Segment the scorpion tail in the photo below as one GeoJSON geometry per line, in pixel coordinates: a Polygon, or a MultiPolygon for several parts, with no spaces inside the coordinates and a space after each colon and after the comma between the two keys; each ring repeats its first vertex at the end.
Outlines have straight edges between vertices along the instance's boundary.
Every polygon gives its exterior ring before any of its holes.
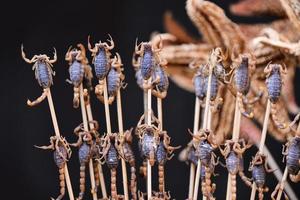
{"type": "Polygon", "coordinates": [[[130,183],[131,193],[132,199],[135,200],[137,199],[137,195],[136,194],[137,190],[136,186],[137,188],[136,181],[136,170],[135,165],[131,165],[130,169],[131,173],[131,179],[130,183]]]}
{"type": "Polygon", "coordinates": [[[252,111],[248,112],[249,111],[246,111],[243,101],[243,97],[242,93],[238,92],[237,95],[238,104],[240,112],[246,117],[249,118],[253,118],[254,115],[252,111]]]}
{"type": "Polygon", "coordinates": [[[111,171],[111,195],[112,199],[117,200],[118,198],[116,197],[118,197],[117,193],[116,180],[116,176],[117,172],[115,168],[112,168],[111,171]]]}
{"type": "Polygon", "coordinates": [[[95,186],[94,190],[96,191],[93,191],[97,193],[98,188],[100,184],[100,180],[99,176],[98,165],[97,167],[98,163],[97,162],[93,162],[94,173],[95,179],[95,186]]]}
{"type": "Polygon", "coordinates": [[[229,174],[231,179],[231,200],[236,200],[236,175],[234,174],[229,174]]]}
{"type": "Polygon", "coordinates": [[[78,197],[77,200],[82,200],[83,198],[83,196],[85,192],[85,170],[86,166],[84,164],[80,166],[80,192],[78,197]]]}
{"type": "Polygon", "coordinates": [[[158,178],[159,185],[159,192],[162,192],[163,194],[164,190],[164,166],[159,164],[158,167],[159,180],[158,178]]]}
{"type": "Polygon", "coordinates": [[[102,84],[99,84],[95,86],[95,93],[97,98],[103,103],[104,103],[104,99],[103,95],[104,89],[102,84]]]}
{"type": "Polygon", "coordinates": [[[27,102],[27,105],[32,107],[33,106],[34,106],[42,102],[47,96],[48,92],[48,88],[46,88],[45,90],[44,88],[42,95],[35,100],[34,101],[30,101],[28,98],[27,102]]]}
{"type": "Polygon", "coordinates": [[[60,188],[60,194],[56,199],[56,200],[60,200],[64,197],[65,193],[65,173],[64,168],[60,168],[59,171],[60,188]]]}
{"type": "Polygon", "coordinates": [[[284,129],[286,128],[286,124],[284,123],[278,118],[277,113],[277,109],[276,104],[272,103],[271,104],[271,114],[273,121],[277,128],[278,127],[280,129],[284,129]]]}
{"type": "Polygon", "coordinates": [[[80,95],[80,91],[78,87],[74,87],[73,90],[74,90],[73,105],[74,108],[78,108],[79,106],[79,101],[80,103],[79,99],[80,95]]]}

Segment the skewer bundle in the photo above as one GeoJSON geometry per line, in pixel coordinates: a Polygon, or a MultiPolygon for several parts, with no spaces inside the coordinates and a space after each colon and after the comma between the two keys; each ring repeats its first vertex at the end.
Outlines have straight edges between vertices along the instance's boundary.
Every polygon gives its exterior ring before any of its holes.
{"type": "MultiPolygon", "coordinates": [[[[98,187],[102,194],[102,199],[143,199],[146,195],[148,200],[152,199],[159,200],[171,198],[169,191],[165,187],[165,167],[166,161],[171,159],[174,151],[180,147],[171,147],[171,138],[163,126],[162,100],[166,97],[169,85],[168,77],[165,70],[167,63],[160,55],[162,48],[162,41],[136,43],[132,63],[136,71],[137,84],[143,90],[144,98],[144,112],[139,121],[135,130],[135,134],[139,141],[140,152],[145,164],[140,168],[147,179],[147,194],[138,191],[136,179],[136,159],[131,146],[133,141],[132,133],[133,129],[124,130],[123,125],[121,94],[120,90],[125,87],[121,56],[117,52],[113,57],[111,52],[115,45],[110,35],[108,42],[99,42],[92,46],[88,37],[88,49],[92,53],[94,70],[98,83],[95,87],[95,95],[100,102],[104,104],[107,133],[101,135],[98,131],[99,123],[92,117],[91,100],[93,71],[88,61],[84,45],[78,43],[77,48],[69,47],[64,59],[68,61],[70,78],[66,81],[73,85],[73,108],[81,107],[82,122],[74,129],[74,133],[78,138],[77,142],[70,144],[60,135],[51,95],[50,88],[53,82],[54,73],[52,68],[57,59],[56,52],[53,60],[46,55],[36,55],[31,59],[27,59],[22,47],[22,57],[26,62],[34,64],[35,76],[43,90],[42,95],[34,101],[27,100],[28,106],[34,106],[40,103],[47,97],[54,127],[55,136],[50,137],[50,145],[35,147],[53,150],[54,160],[59,170],[60,184],[60,194],[56,199],[61,200],[65,193],[65,182],[70,200],[74,199],[67,163],[71,156],[70,146],[77,147],[80,166],[79,194],[77,199],[83,199],[85,194],[85,186],[86,168],[88,168],[91,184],[91,193],[94,200],[98,199],[98,187]],[[110,117],[110,107],[115,101],[117,105],[118,125],[118,131],[113,132],[110,117]],[[110,195],[107,194],[102,167],[105,163],[110,170],[110,182],[111,188],[110,195]],[[152,168],[156,163],[158,168],[158,181],[157,192],[152,185],[152,168]],[[117,168],[121,159],[123,194],[117,191],[117,185],[121,179],[117,174],[117,168]],[[152,110],[152,96],[157,98],[157,116],[152,110]],[[130,168],[130,180],[128,183],[127,164],[130,168]]],[[[215,153],[218,148],[224,157],[228,174],[227,192],[226,199],[236,200],[238,196],[236,181],[237,173],[245,183],[252,188],[251,199],[255,199],[256,190],[260,200],[264,198],[264,193],[269,189],[265,186],[266,172],[273,172],[267,165],[269,156],[264,153],[267,128],[270,116],[279,129],[287,128],[295,132],[295,136],[286,144],[287,150],[283,152],[287,157],[287,165],[282,180],[275,189],[272,195],[272,199],[280,199],[284,189],[288,175],[293,182],[298,182],[300,178],[300,140],[299,125],[296,131],[293,127],[299,117],[298,115],[289,127],[280,118],[276,105],[280,96],[282,80],[281,76],[287,71],[281,64],[270,64],[265,67],[267,91],[259,91],[254,98],[250,99],[247,95],[251,87],[251,72],[256,68],[251,65],[251,56],[244,54],[232,59],[235,63],[230,67],[224,67],[223,61],[227,59],[220,48],[215,48],[210,54],[206,64],[200,66],[192,62],[191,67],[196,69],[194,80],[196,98],[195,102],[194,125],[191,135],[192,139],[187,148],[187,158],[190,162],[190,175],[188,199],[197,200],[200,187],[203,199],[215,199],[214,194],[217,187],[211,180],[215,167],[220,162],[215,153]],[[259,150],[251,162],[249,169],[252,173],[253,181],[245,176],[243,165],[243,153],[250,147],[249,142],[240,137],[240,126],[242,117],[253,118],[252,108],[264,95],[268,98],[263,129],[259,146],[259,150]],[[223,84],[232,91],[236,98],[232,138],[220,143],[211,127],[213,112],[218,112],[218,108],[222,105],[222,99],[218,91],[219,84],[223,84]],[[200,121],[201,105],[205,110],[200,121]]]]}

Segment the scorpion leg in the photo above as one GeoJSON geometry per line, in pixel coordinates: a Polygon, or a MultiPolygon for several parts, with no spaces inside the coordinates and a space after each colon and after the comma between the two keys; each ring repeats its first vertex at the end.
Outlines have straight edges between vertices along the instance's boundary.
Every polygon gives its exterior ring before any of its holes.
{"type": "Polygon", "coordinates": [[[252,187],[252,184],[251,179],[246,176],[242,170],[239,170],[239,175],[242,180],[248,187],[252,187]]]}
{"type": "Polygon", "coordinates": [[[89,51],[90,51],[94,54],[96,54],[98,50],[99,49],[95,46],[93,49],[91,44],[90,41],[90,34],[88,37],[88,47],[89,51]]]}
{"type": "Polygon", "coordinates": [[[108,104],[111,105],[115,99],[115,96],[109,96],[108,100],[108,104]]]}
{"type": "Polygon", "coordinates": [[[48,88],[45,88],[43,91],[42,95],[36,99],[37,100],[32,101],[28,99],[27,101],[27,105],[32,107],[33,106],[34,106],[40,103],[47,97],[49,90],[48,88]]]}
{"type": "Polygon", "coordinates": [[[112,50],[114,47],[114,42],[110,34],[108,34],[109,38],[109,39],[106,40],[111,44],[109,45],[106,43],[104,44],[108,50],[112,50]]]}
{"type": "Polygon", "coordinates": [[[144,46],[142,45],[142,41],[138,46],[137,43],[138,39],[136,37],[135,46],[135,54],[140,55],[142,55],[144,51],[144,46]]]}
{"type": "Polygon", "coordinates": [[[51,60],[49,60],[49,63],[53,64],[54,63],[57,61],[57,52],[55,47],[54,49],[54,58],[51,60]]]}
{"type": "Polygon", "coordinates": [[[26,62],[30,64],[36,61],[37,60],[37,56],[36,55],[32,57],[34,58],[30,59],[26,58],[26,55],[24,51],[24,47],[22,43],[21,48],[21,53],[22,57],[26,62]]]}

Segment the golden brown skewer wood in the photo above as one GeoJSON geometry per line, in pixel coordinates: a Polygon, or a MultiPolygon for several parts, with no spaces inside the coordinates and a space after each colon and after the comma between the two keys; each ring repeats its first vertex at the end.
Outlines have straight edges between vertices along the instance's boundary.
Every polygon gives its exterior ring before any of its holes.
{"type": "MultiPolygon", "coordinates": [[[[122,116],[122,108],[121,97],[120,88],[117,93],[117,108],[118,122],[119,134],[122,136],[120,137],[124,137],[123,121],[122,116]]],[[[121,158],[122,171],[123,181],[123,185],[125,200],[127,200],[129,199],[128,190],[127,175],[126,164],[124,158],[121,158]]]]}
{"type": "MultiPolygon", "coordinates": [[[[80,88],[80,102],[82,117],[84,129],[85,131],[89,131],[87,116],[83,94],[83,87],[81,83],[80,88]]],[[[94,172],[93,163],[92,159],[90,159],[89,162],[89,168],[90,178],[92,190],[92,194],[93,200],[98,200],[97,193],[95,192],[95,188],[96,188],[94,172]]]]}
{"type": "MultiPolygon", "coordinates": [[[[194,119],[193,134],[196,134],[199,128],[200,110],[200,101],[198,97],[196,97],[195,100],[194,119]]],[[[195,178],[195,166],[191,161],[190,167],[190,171],[189,188],[189,192],[188,199],[192,199],[193,195],[194,184],[195,178]]]]}
{"type": "MultiPolygon", "coordinates": [[[[152,97],[151,88],[146,90],[147,94],[146,102],[147,107],[146,111],[145,116],[147,116],[147,120],[146,124],[151,126],[151,116],[152,108],[151,110],[152,104],[152,97]]],[[[147,199],[150,200],[152,199],[152,175],[150,162],[151,161],[147,160],[147,199]]],[[[148,83],[149,84],[151,84],[151,78],[149,78],[148,83]]],[[[144,102],[145,104],[145,101],[144,102]]]]}
{"type": "MultiPolygon", "coordinates": [[[[103,199],[107,199],[107,193],[106,189],[104,176],[102,166],[100,163],[97,163],[98,173],[100,181],[100,185],[103,198],[103,199]]],[[[88,119],[88,121],[93,121],[93,117],[91,107],[90,102],[86,102],[86,108],[88,119]]],[[[94,129],[94,123],[89,123],[90,127],[90,129],[94,129]]]]}
{"type": "MultiPolygon", "coordinates": [[[[264,121],[262,133],[259,147],[259,151],[262,155],[263,153],[263,151],[266,138],[267,130],[268,123],[270,115],[270,111],[271,103],[269,99],[268,99],[267,103],[265,116],[264,121]]],[[[254,200],[255,199],[256,189],[256,185],[253,181],[251,194],[250,199],[250,200],[254,200]]]]}
{"type": "MultiPolygon", "coordinates": [[[[54,106],[51,93],[50,88],[48,88],[47,98],[51,115],[53,125],[56,137],[58,138],[62,137],[60,135],[60,133],[57,120],[54,106]]],[[[65,168],[64,166],[65,174],[65,178],[68,192],[70,200],[74,200],[74,196],[73,192],[70,178],[68,170],[67,163],[65,163],[65,168]]]]}

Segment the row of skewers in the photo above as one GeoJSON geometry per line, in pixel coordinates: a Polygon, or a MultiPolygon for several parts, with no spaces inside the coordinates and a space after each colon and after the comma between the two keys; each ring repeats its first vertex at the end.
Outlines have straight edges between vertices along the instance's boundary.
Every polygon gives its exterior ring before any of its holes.
{"type": "MultiPolygon", "coordinates": [[[[78,142],[70,144],[60,135],[58,127],[51,95],[50,88],[53,82],[52,77],[53,73],[52,68],[57,59],[56,52],[52,60],[46,55],[36,55],[31,59],[26,58],[22,45],[22,58],[29,63],[34,63],[35,76],[44,92],[37,100],[26,102],[30,106],[34,106],[42,102],[47,96],[55,131],[55,136],[50,137],[51,145],[38,147],[44,149],[52,149],[54,153],[54,159],[59,169],[60,177],[61,195],[56,199],[62,199],[65,193],[65,182],[66,182],[70,199],[74,199],[70,179],[67,168],[67,161],[71,156],[70,146],[78,147],[80,166],[80,192],[77,199],[83,199],[85,190],[85,176],[86,166],[89,166],[93,200],[97,199],[97,187],[101,188],[103,199],[129,199],[125,161],[129,163],[131,172],[130,185],[131,198],[148,199],[171,199],[170,195],[165,188],[164,166],[166,161],[172,157],[172,152],[180,147],[171,147],[170,142],[171,138],[163,128],[162,111],[162,99],[166,97],[169,83],[165,69],[167,62],[159,55],[162,48],[161,40],[136,44],[132,62],[136,73],[137,84],[144,91],[144,113],[138,123],[134,133],[138,136],[140,152],[144,162],[140,170],[147,178],[147,194],[139,192],[137,197],[136,169],[135,156],[131,148],[132,140],[132,130],[123,130],[120,89],[125,87],[121,57],[118,53],[112,58],[111,50],[115,47],[111,36],[108,42],[99,42],[92,47],[88,38],[88,50],[92,52],[94,69],[98,82],[95,88],[95,94],[105,107],[107,133],[102,136],[98,133],[98,122],[93,119],[91,111],[90,93],[92,89],[92,70],[88,62],[84,46],[80,44],[75,48],[69,47],[65,58],[69,64],[70,82],[74,87],[73,107],[77,108],[81,106],[83,122],[73,131],[78,137],[78,142]],[[111,127],[109,105],[113,103],[116,98],[117,103],[119,132],[112,134],[111,127]],[[111,196],[107,197],[102,167],[105,162],[110,169],[111,173],[111,196]],[[124,195],[118,195],[116,184],[117,177],[116,169],[121,158],[124,195]],[[152,192],[151,173],[151,167],[158,163],[159,186],[158,192],[152,192]],[[152,108],[152,94],[157,98],[157,108],[158,118],[154,114],[152,108]]],[[[226,57],[221,48],[217,48],[212,51],[206,65],[191,63],[191,67],[196,69],[194,80],[196,98],[195,107],[195,115],[193,132],[190,132],[193,138],[188,145],[187,158],[190,162],[190,183],[188,199],[198,200],[198,192],[200,180],[203,198],[214,199],[213,194],[217,186],[211,182],[211,177],[218,162],[214,152],[218,147],[225,159],[227,168],[229,173],[226,199],[237,199],[236,177],[238,173],[243,181],[252,188],[251,199],[255,199],[255,194],[257,190],[259,199],[263,199],[263,193],[269,190],[265,187],[266,172],[271,172],[266,163],[267,157],[263,152],[267,129],[270,114],[278,128],[288,128],[296,134],[286,145],[287,165],[283,179],[276,188],[272,195],[272,199],[280,199],[288,172],[292,181],[296,182],[300,181],[300,127],[296,131],[293,127],[299,116],[288,126],[279,118],[276,106],[281,91],[282,75],[287,71],[281,64],[268,64],[264,71],[267,77],[267,92],[255,87],[257,95],[251,98],[247,95],[251,85],[249,78],[256,68],[251,62],[253,56],[245,54],[230,58],[236,62],[227,73],[222,62],[226,57]],[[253,117],[252,108],[260,98],[268,98],[263,129],[259,146],[259,150],[252,160],[249,169],[252,173],[253,180],[246,177],[244,173],[243,154],[251,145],[240,137],[240,131],[241,115],[249,118],[253,117]],[[218,97],[218,87],[220,83],[225,85],[236,98],[234,127],[232,131],[232,138],[227,140],[220,144],[216,141],[214,132],[211,128],[212,118],[212,113],[217,112],[222,105],[222,98],[218,97]],[[204,106],[204,113],[200,121],[200,108],[204,106]],[[201,120],[202,127],[198,128],[201,120]]]]}
{"type": "MultiPolygon", "coordinates": [[[[268,64],[263,71],[266,75],[266,85],[267,91],[258,88],[256,96],[251,100],[247,95],[251,85],[249,78],[255,69],[250,60],[255,58],[249,54],[241,54],[238,59],[233,57],[230,59],[235,61],[235,65],[229,67],[230,71],[227,74],[222,62],[226,57],[220,48],[215,48],[212,52],[206,65],[199,65],[191,63],[192,68],[197,68],[193,81],[196,95],[195,109],[194,130],[189,132],[193,138],[186,148],[185,158],[189,161],[191,166],[190,173],[190,183],[188,199],[198,200],[198,194],[199,182],[201,178],[201,190],[203,195],[203,199],[215,199],[213,195],[217,185],[211,183],[211,176],[214,172],[215,166],[219,163],[219,159],[214,152],[219,149],[225,160],[225,166],[228,171],[228,179],[226,199],[237,199],[236,179],[237,173],[244,183],[252,189],[250,200],[254,199],[258,190],[258,199],[262,200],[264,197],[263,193],[269,190],[265,184],[267,172],[272,172],[276,169],[270,169],[267,165],[267,156],[264,152],[264,146],[266,138],[267,129],[270,113],[277,128],[283,129],[287,128],[296,134],[285,146],[288,147],[282,152],[286,156],[286,170],[281,181],[272,194],[270,198],[280,200],[288,172],[290,177],[293,182],[300,182],[300,125],[297,130],[293,128],[300,115],[297,115],[294,120],[288,127],[278,116],[278,112],[276,106],[281,93],[282,81],[282,75],[286,73],[286,68],[279,64],[268,64]],[[264,123],[259,146],[259,150],[253,158],[248,169],[252,172],[252,179],[248,178],[244,173],[243,153],[252,145],[243,138],[240,138],[240,131],[241,115],[248,118],[253,118],[252,106],[261,98],[267,98],[268,98],[265,115],[264,123]],[[228,88],[236,98],[235,112],[234,117],[234,124],[232,132],[232,139],[228,138],[220,144],[216,141],[216,136],[211,128],[211,114],[218,111],[218,107],[222,106],[222,100],[218,95],[218,86],[220,82],[228,88]],[[202,122],[202,126],[199,130],[199,117],[201,103],[205,109],[202,122]],[[195,168],[197,169],[195,178],[195,168]]],[[[287,194],[284,198],[288,199],[287,194]]]]}
{"type": "MultiPolygon", "coordinates": [[[[93,89],[92,82],[93,74],[87,58],[84,45],[78,44],[76,48],[69,47],[64,59],[68,62],[70,78],[65,81],[73,85],[73,107],[77,109],[80,105],[83,122],[74,129],[74,133],[79,139],[74,143],[68,143],[65,138],[60,135],[51,94],[50,88],[53,83],[53,65],[57,60],[56,50],[54,48],[54,58],[50,59],[46,54],[35,55],[30,60],[26,56],[22,45],[21,49],[22,57],[28,64],[33,64],[32,68],[35,72],[35,77],[43,90],[42,95],[33,101],[27,100],[28,106],[36,106],[47,97],[55,131],[55,136],[50,136],[50,146],[35,146],[40,149],[52,149],[55,163],[59,169],[60,189],[60,195],[55,199],[60,200],[65,196],[65,182],[66,182],[70,200],[74,198],[70,177],[68,171],[67,162],[71,157],[72,152],[70,146],[77,147],[80,166],[79,196],[75,199],[84,199],[86,176],[86,168],[88,167],[91,183],[91,192],[94,200],[98,199],[98,188],[101,187],[102,199],[138,199],[143,199],[146,195],[140,191],[137,198],[136,168],[135,157],[132,148],[132,129],[124,131],[123,126],[121,98],[120,89],[125,87],[121,56],[117,53],[112,57],[111,51],[114,47],[114,42],[109,34],[108,42],[99,42],[92,46],[88,37],[88,49],[92,53],[94,69],[98,82],[95,88],[96,97],[104,104],[107,132],[101,136],[98,131],[99,123],[93,117],[91,109],[90,94],[93,89]],[[109,106],[116,100],[117,102],[118,126],[118,132],[112,133],[109,106]],[[102,167],[103,163],[107,165],[110,170],[111,176],[110,184],[111,188],[110,196],[107,195],[102,167]],[[122,165],[122,174],[124,195],[119,195],[117,191],[117,169],[120,158],[122,165]],[[130,165],[130,196],[128,192],[126,162],[130,165]]],[[[162,106],[161,99],[166,96],[169,83],[167,75],[164,69],[167,63],[160,58],[161,42],[158,46],[143,42],[136,46],[133,58],[134,66],[138,80],[138,85],[146,92],[145,105],[145,111],[138,123],[135,132],[139,140],[140,152],[145,164],[140,169],[148,181],[147,199],[170,199],[170,194],[165,190],[164,181],[164,166],[167,160],[172,159],[172,152],[180,147],[173,147],[169,144],[171,139],[162,127],[162,106]],[[159,183],[158,192],[151,191],[151,168],[156,162],[158,166],[159,183]],[[151,107],[151,98],[152,94],[156,96],[159,102],[158,119],[153,113],[151,107]]]]}

